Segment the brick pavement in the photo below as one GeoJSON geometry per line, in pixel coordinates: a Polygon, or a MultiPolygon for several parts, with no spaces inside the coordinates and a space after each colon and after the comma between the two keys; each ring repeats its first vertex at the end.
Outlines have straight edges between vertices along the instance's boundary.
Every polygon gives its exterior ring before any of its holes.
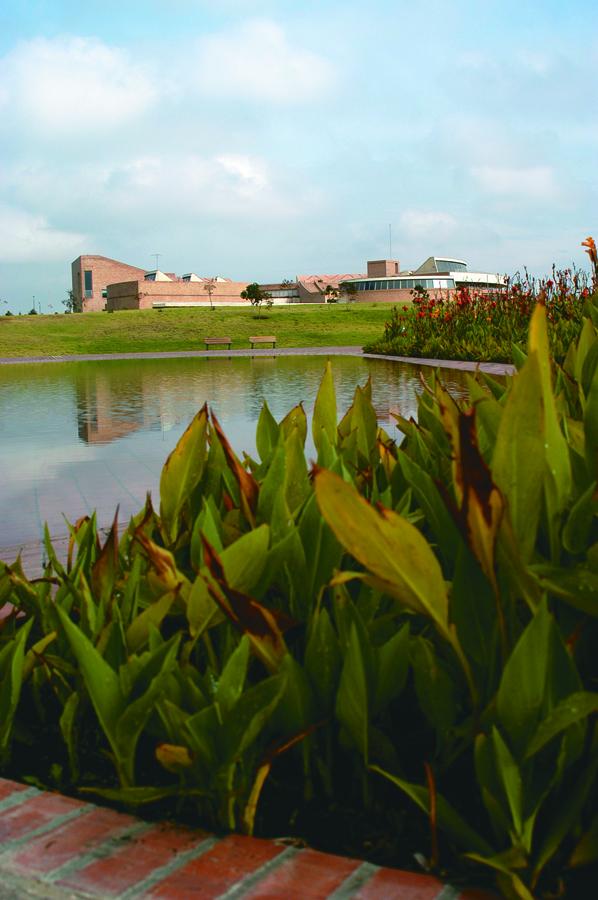
{"type": "Polygon", "coordinates": [[[265,900],[277,898],[300,898],[304,900],[460,900],[489,900],[489,895],[475,890],[460,890],[427,875],[386,868],[355,859],[331,855],[279,841],[229,835],[220,837],[168,823],[148,823],[123,813],[0,778],[0,898],[46,898],[50,900],[85,898],[118,898],[124,900],[214,900],[265,900]]]}

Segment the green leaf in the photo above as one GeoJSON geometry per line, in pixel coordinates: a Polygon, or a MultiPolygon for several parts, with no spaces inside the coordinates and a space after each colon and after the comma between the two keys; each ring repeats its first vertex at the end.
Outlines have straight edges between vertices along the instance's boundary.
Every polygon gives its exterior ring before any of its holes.
{"type": "Polygon", "coordinates": [[[579,679],[552,617],[547,610],[546,604],[542,603],[518,641],[505,666],[496,699],[497,715],[508,737],[516,759],[523,759],[540,722],[558,702],[571,693],[579,690],[579,679]]]}
{"type": "Polygon", "coordinates": [[[312,432],[315,447],[319,454],[322,444],[322,430],[326,433],[330,445],[335,446],[337,438],[337,412],[336,397],[331,364],[328,360],[315,402],[312,424],[312,432]]]}
{"type": "Polygon", "coordinates": [[[493,480],[506,498],[508,503],[508,511],[522,559],[527,562],[530,558],[535,544],[539,518],[544,473],[541,462],[544,458],[541,373],[536,354],[532,354],[527,360],[523,368],[513,380],[511,390],[507,398],[496,441],[491,468],[493,480]]]}
{"type": "Polygon", "coordinates": [[[453,679],[449,676],[432,644],[419,634],[410,641],[410,660],[413,668],[417,698],[422,711],[436,732],[438,742],[443,743],[446,739],[447,733],[455,721],[456,711],[455,687],[453,679]]]}
{"type": "Polygon", "coordinates": [[[227,765],[234,760],[239,759],[248,748],[263,731],[265,725],[281,699],[286,687],[286,676],[278,675],[266,679],[244,692],[230,712],[223,726],[222,740],[223,756],[220,763],[227,765]]]}
{"type": "Polygon", "coordinates": [[[571,510],[564,527],[562,535],[563,545],[570,553],[577,554],[583,553],[589,546],[590,534],[594,518],[598,513],[598,493],[597,484],[594,480],[578,499],[571,510]]]}
{"type": "Polygon", "coordinates": [[[447,563],[452,564],[457,552],[461,539],[455,523],[439,493],[438,489],[430,475],[403,451],[399,449],[398,462],[404,475],[425,515],[443,558],[447,563]]]}
{"type": "Polygon", "coordinates": [[[452,641],[453,636],[448,617],[448,598],[445,584],[439,564],[431,548],[418,530],[404,519],[389,510],[376,511],[353,487],[331,472],[321,470],[316,476],[316,496],[323,516],[344,548],[380,581],[382,589],[398,599],[411,609],[427,615],[445,637],[452,641]]]}
{"type": "Polygon", "coordinates": [[[492,738],[498,774],[499,774],[507,801],[516,835],[521,839],[522,833],[522,821],[523,791],[521,774],[514,759],[497,728],[492,727],[492,738]]]}
{"type": "Polygon", "coordinates": [[[375,695],[373,706],[374,715],[383,712],[390,702],[400,695],[406,682],[409,666],[409,644],[410,636],[409,625],[405,623],[392,638],[376,650],[377,662],[377,671],[375,695]]]}
{"type": "Polygon", "coordinates": [[[301,506],[312,493],[312,489],[309,479],[303,444],[298,429],[293,429],[285,442],[286,464],[284,487],[285,498],[288,509],[293,516],[301,506]]]}
{"type": "MultiPolygon", "coordinates": [[[[590,478],[598,479],[598,366],[594,369],[594,373],[588,390],[584,414],[585,450],[586,461],[590,478]]],[[[596,348],[596,354],[598,357],[598,341],[595,346],[596,348]]]]}
{"type": "Polygon", "coordinates": [[[75,782],[79,780],[79,771],[77,745],[76,724],[76,719],[79,708],[80,700],[80,696],[77,691],[73,691],[66,702],[63,709],[59,722],[61,733],[67,748],[72,781],[75,782]]]}
{"type": "Polygon", "coordinates": [[[260,458],[264,464],[268,464],[278,442],[279,427],[271,413],[266,402],[264,401],[258,421],[256,433],[256,445],[260,458]]]}
{"type": "Polygon", "coordinates": [[[4,762],[8,756],[14,719],[19,702],[23,680],[23,672],[26,642],[33,623],[32,619],[19,629],[16,637],[8,643],[0,652],[0,762],[4,762]]]}
{"type": "Polygon", "coordinates": [[[215,695],[215,699],[222,711],[223,715],[227,715],[241,695],[244,687],[247,672],[250,650],[250,641],[244,634],[239,644],[230,656],[219,679],[215,695]]]}
{"type": "Polygon", "coordinates": [[[306,569],[305,593],[309,597],[317,597],[320,591],[331,579],[334,569],[339,566],[342,553],[342,549],[338,541],[330,528],[324,520],[319,510],[315,495],[311,495],[301,514],[298,525],[300,538],[305,552],[305,559],[310,561],[306,569]]]}
{"type": "Polygon", "coordinates": [[[581,721],[593,713],[598,712],[598,693],[585,692],[581,691],[572,694],[560,702],[539,724],[532,739],[527,747],[526,758],[531,757],[545,746],[551,740],[573,724],[581,721]]]}
{"type": "Polygon", "coordinates": [[[304,446],[307,434],[307,419],[302,404],[299,404],[290,411],[279,424],[280,433],[285,441],[293,430],[297,428],[301,445],[304,446]]]}
{"type": "Polygon", "coordinates": [[[129,652],[138,652],[148,641],[150,626],[159,627],[171,608],[177,596],[176,592],[171,592],[166,593],[143,610],[130,624],[126,632],[126,641],[129,652]]]}
{"type": "Polygon", "coordinates": [[[160,513],[164,529],[169,542],[174,543],[181,529],[181,517],[184,507],[201,478],[204,469],[207,453],[206,441],[208,417],[207,406],[204,405],[192,421],[167,459],[162,471],[160,482],[160,513]]]}
{"type": "MultiPolygon", "coordinates": [[[[443,796],[438,794],[436,800],[437,823],[441,830],[454,840],[464,849],[473,849],[481,854],[492,855],[492,848],[479,833],[479,829],[472,828],[446,800],[443,796]]],[[[391,782],[414,801],[419,808],[428,816],[430,811],[429,792],[427,788],[409,782],[394,775],[375,765],[370,765],[370,770],[376,772],[391,782]]]]}
{"type": "Polygon", "coordinates": [[[365,657],[367,651],[363,644],[355,624],[352,624],[348,644],[346,648],[336,702],[336,716],[348,732],[363,756],[367,766],[369,749],[368,738],[368,732],[370,713],[370,695],[372,687],[368,675],[368,667],[365,657]]]}
{"type": "Polygon", "coordinates": [[[104,660],[95,647],[62,609],[56,608],[59,618],[79,667],[89,695],[103,730],[108,740],[112,743],[116,723],[125,706],[125,699],[122,694],[118,675],[104,660]]]}
{"type": "Polygon", "coordinates": [[[327,712],[332,708],[336,692],[342,661],[337,635],[332,626],[327,610],[322,607],[313,614],[310,633],[305,655],[305,667],[312,683],[323,710],[327,712]]]}

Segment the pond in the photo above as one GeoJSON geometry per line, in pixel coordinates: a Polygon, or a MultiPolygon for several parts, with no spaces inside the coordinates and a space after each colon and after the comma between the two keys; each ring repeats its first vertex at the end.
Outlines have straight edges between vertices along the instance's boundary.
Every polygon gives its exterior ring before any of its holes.
{"type": "MultiPolygon", "coordinates": [[[[255,454],[255,427],[264,400],[278,420],[301,400],[310,418],[325,363],[325,357],[260,357],[244,358],[199,358],[0,365],[0,559],[14,559],[14,548],[41,540],[45,521],[54,536],[67,534],[63,513],[72,521],[96,509],[100,525],[109,524],[119,503],[123,522],[142,507],[148,489],[157,502],[161,466],[191,419],[205,400],[214,410],[235,450],[255,454]]],[[[394,436],[398,436],[391,414],[393,410],[407,416],[415,414],[417,393],[421,390],[418,367],[388,361],[339,356],[332,359],[340,414],[350,405],[355,386],[372,377],[374,404],[381,424],[394,436]]],[[[461,372],[445,371],[446,382],[453,393],[464,394],[464,377],[461,372]]],[[[312,444],[308,445],[308,457],[314,457],[312,444]]]]}

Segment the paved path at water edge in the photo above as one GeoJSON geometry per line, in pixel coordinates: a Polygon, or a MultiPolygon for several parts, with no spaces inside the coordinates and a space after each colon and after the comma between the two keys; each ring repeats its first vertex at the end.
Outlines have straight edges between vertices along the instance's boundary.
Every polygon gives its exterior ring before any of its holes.
{"type": "Polygon", "coordinates": [[[334,346],[332,347],[304,347],[269,349],[202,350],[149,352],[135,352],[103,354],[78,354],[51,356],[17,357],[0,357],[0,365],[66,362],[102,361],[136,359],[170,359],[189,358],[277,356],[359,356],[368,359],[380,359],[412,364],[466,371],[478,370],[495,375],[512,375],[516,369],[513,365],[501,363],[446,360],[406,357],[364,353],[360,346],[334,346]]]}

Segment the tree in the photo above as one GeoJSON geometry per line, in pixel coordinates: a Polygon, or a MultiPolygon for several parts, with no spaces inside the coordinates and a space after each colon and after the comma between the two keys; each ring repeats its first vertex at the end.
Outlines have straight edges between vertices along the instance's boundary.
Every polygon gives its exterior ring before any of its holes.
{"type": "Polygon", "coordinates": [[[262,290],[259,284],[255,282],[248,285],[247,288],[240,293],[241,298],[249,301],[258,311],[258,318],[261,318],[261,308],[264,303],[267,309],[271,308],[273,302],[269,293],[262,290]]]}
{"type": "Polygon", "coordinates": [[[347,301],[351,302],[355,301],[356,297],[357,289],[354,283],[350,282],[344,285],[343,284],[343,289],[346,295],[347,301]]]}
{"type": "Polygon", "coordinates": [[[10,310],[9,311],[8,309],[5,313],[5,316],[9,317],[14,315],[13,314],[10,310]]]}
{"type": "Polygon", "coordinates": [[[326,303],[337,303],[339,296],[339,290],[328,283],[324,293],[326,301],[326,303]]]}
{"type": "Polygon", "coordinates": [[[37,310],[34,308],[36,307],[32,307],[29,312],[28,315],[37,315],[37,310]]]}
{"type": "Polygon", "coordinates": [[[76,295],[74,291],[71,289],[66,291],[67,298],[62,300],[62,302],[68,312],[73,313],[79,313],[83,311],[81,298],[76,295]]]}
{"type": "Polygon", "coordinates": [[[208,293],[209,297],[210,307],[213,311],[214,308],[212,300],[212,295],[215,289],[216,279],[211,277],[204,286],[204,290],[208,293]]]}

